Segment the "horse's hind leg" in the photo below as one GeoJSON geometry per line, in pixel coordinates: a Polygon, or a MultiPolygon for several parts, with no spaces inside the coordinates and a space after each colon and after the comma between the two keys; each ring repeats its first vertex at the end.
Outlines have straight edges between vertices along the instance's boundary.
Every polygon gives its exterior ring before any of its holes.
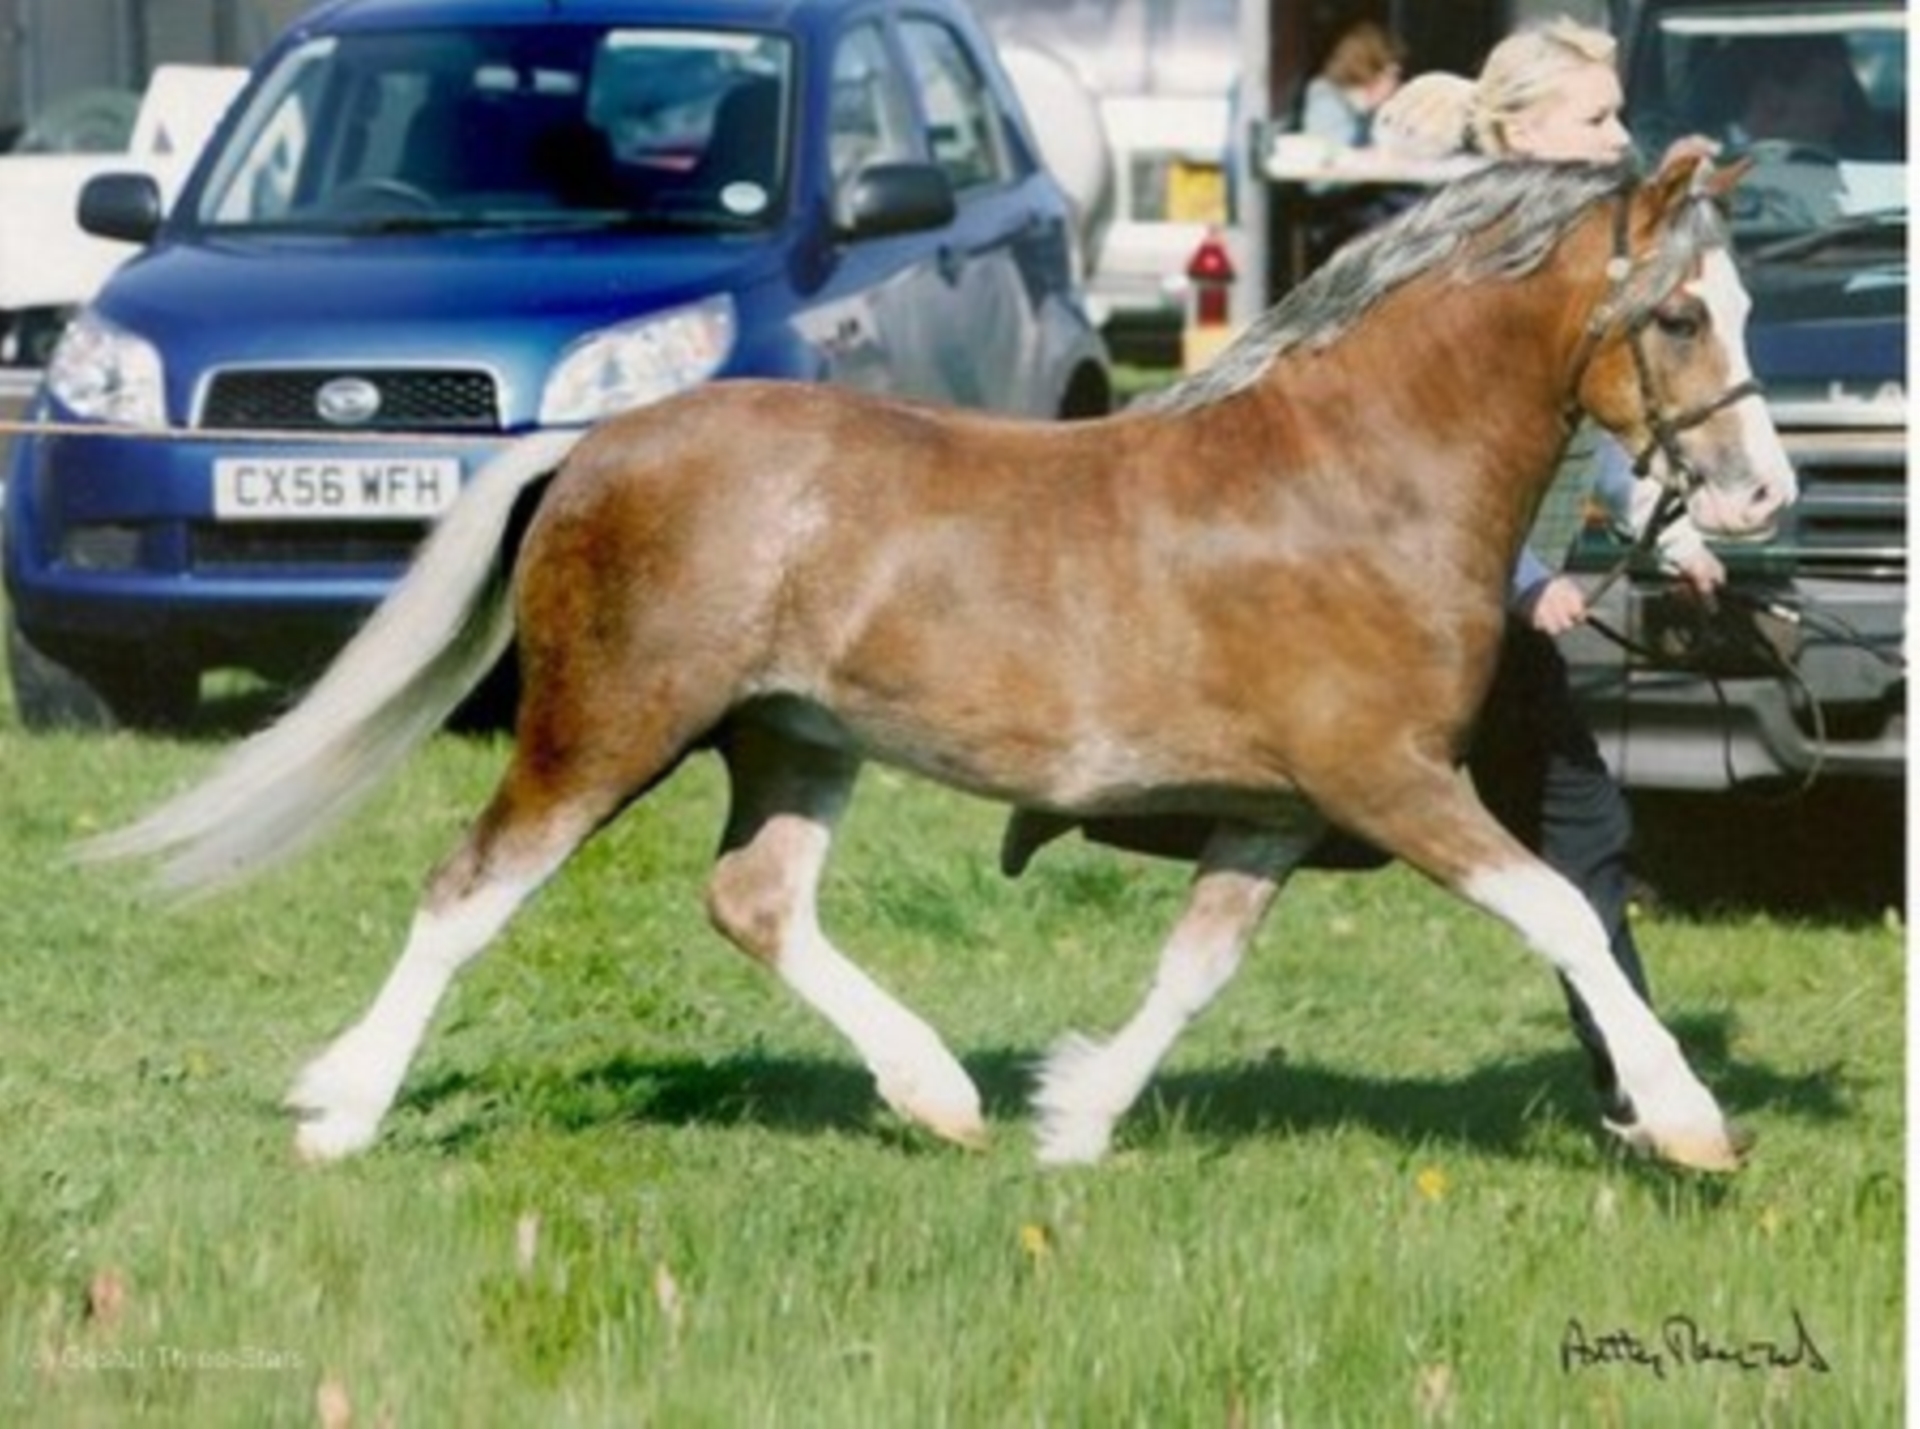
{"type": "Polygon", "coordinates": [[[603,822],[674,763],[681,741],[655,727],[609,723],[596,729],[574,727],[577,739],[563,743],[528,735],[533,724],[524,711],[514,759],[489,805],[451,856],[432,874],[403,951],[367,1012],[302,1071],[286,1101],[302,1118],[296,1137],[297,1153],[311,1162],[336,1159],[371,1146],[445,990],[459,970],[490,943],[517,910],[603,822]]]}
{"type": "MultiPolygon", "coordinates": [[[[295,1148],[303,1160],[335,1160],[371,1146],[442,995],[459,969],[491,941],[544,875],[543,871],[490,880],[460,892],[449,891],[440,878],[415,913],[404,951],[364,1016],[302,1070],[286,1100],[300,1116],[295,1148]]],[[[459,857],[471,859],[470,843],[459,857]]]]}
{"type": "Polygon", "coordinates": [[[527,808],[516,781],[517,764],[486,811],[451,857],[435,873],[415,914],[404,950],[366,1013],[302,1071],[286,1101],[301,1117],[295,1149],[306,1160],[327,1162],[371,1146],[441,998],[457,972],[491,942],[519,907],[556,870],[611,809],[551,811],[537,820],[515,810],[527,808]]]}
{"type": "Polygon", "coordinates": [[[715,927],[744,952],[764,963],[851,1042],[875,1077],[879,1094],[895,1111],[949,1140],[968,1145],[983,1145],[986,1135],[976,1087],[935,1032],[838,951],[824,936],[817,915],[817,891],[834,829],[859,771],[853,756],[788,739],[771,730],[744,725],[730,734],[723,748],[732,786],[732,805],[721,852],[708,887],[708,910],[715,927]]]}
{"type": "Polygon", "coordinates": [[[1212,835],[1203,853],[1186,907],[1162,953],[1154,983],[1140,1008],[1118,1034],[1104,1044],[1071,1035],[1053,1052],[1043,1068],[1035,1097],[1040,1160],[1055,1164],[1093,1162],[1105,1154],[1117,1119],[1134,1103],[1184,1027],[1209,1005],[1235,973],[1260,921],[1287,876],[1323,832],[1317,820],[1303,819],[1299,827],[1282,832],[1224,825],[1212,835]]]}

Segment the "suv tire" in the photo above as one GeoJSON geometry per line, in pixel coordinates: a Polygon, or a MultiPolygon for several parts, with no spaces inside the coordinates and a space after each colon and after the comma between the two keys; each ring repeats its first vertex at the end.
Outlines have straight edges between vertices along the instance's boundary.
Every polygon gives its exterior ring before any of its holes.
{"type": "Polygon", "coordinates": [[[32,644],[14,619],[8,620],[7,663],[20,724],[32,732],[174,729],[188,722],[198,704],[198,672],[160,665],[132,651],[103,659],[86,671],[59,661],[32,644]]]}

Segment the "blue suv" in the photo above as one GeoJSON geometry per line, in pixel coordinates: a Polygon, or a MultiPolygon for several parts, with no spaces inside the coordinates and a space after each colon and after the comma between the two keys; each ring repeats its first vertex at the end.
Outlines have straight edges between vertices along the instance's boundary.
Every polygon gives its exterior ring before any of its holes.
{"type": "Polygon", "coordinates": [[[1038,162],[1033,137],[990,47],[962,4],[944,0],[338,0],[312,10],[267,53],[168,214],[149,178],[103,175],[82,194],[82,225],[145,246],[70,326],[49,362],[32,414],[54,425],[17,445],[7,484],[4,556],[15,703],[28,727],[169,724],[192,714],[204,672],[226,667],[297,680],[326,660],[381,597],[466,477],[511,438],[542,427],[582,425],[702,382],[746,375],[832,382],[1047,419],[1099,414],[1110,401],[1106,355],[1080,304],[1069,202],[1038,162]]]}
{"type": "MultiPolygon", "coordinates": [[[[1673,595],[1656,570],[1611,586],[1597,613],[1639,648],[1630,653],[1586,626],[1563,642],[1576,687],[1614,772],[1635,792],[1677,798],[1746,789],[1783,791],[1821,780],[1902,799],[1906,783],[1909,450],[1908,9],[1896,0],[1633,0],[1616,11],[1627,54],[1626,103],[1638,138],[1651,154],[1679,135],[1705,134],[1753,165],[1732,198],[1732,233],[1754,306],[1746,338],[1774,420],[1798,473],[1801,494],[1769,541],[1720,547],[1731,587],[1715,613],[1673,595]]],[[[1616,567],[1625,543],[1596,529],[1574,551],[1573,568],[1593,576],[1616,567]]]]}

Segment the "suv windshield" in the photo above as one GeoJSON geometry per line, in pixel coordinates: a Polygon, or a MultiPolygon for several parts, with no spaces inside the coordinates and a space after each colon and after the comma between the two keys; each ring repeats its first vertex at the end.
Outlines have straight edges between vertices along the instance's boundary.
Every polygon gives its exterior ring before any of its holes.
{"type": "Polygon", "coordinates": [[[1734,194],[1736,235],[1773,244],[1840,230],[1869,228],[1906,218],[1907,23],[1903,8],[1884,4],[1823,8],[1758,3],[1750,6],[1676,6],[1661,10],[1636,56],[1630,88],[1634,125],[1651,155],[1682,134],[1702,134],[1722,142],[1729,157],[1751,156],[1755,168],[1734,194]]]}
{"type": "Polygon", "coordinates": [[[192,217],[203,228],[375,232],[556,224],[711,229],[763,227],[778,218],[788,168],[791,46],[779,36],[705,30],[540,26],[354,34],[318,39],[289,51],[259,85],[213,168],[192,217]]]}

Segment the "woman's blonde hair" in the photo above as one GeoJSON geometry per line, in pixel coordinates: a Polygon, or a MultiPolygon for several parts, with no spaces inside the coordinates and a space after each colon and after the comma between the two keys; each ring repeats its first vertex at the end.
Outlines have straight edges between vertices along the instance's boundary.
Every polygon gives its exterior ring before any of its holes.
{"type": "Polygon", "coordinates": [[[1613,67],[1617,45],[1609,33],[1563,17],[1515,32],[1492,49],[1475,81],[1445,73],[1423,74],[1402,87],[1382,107],[1374,119],[1374,142],[1410,156],[1437,158],[1472,150],[1497,157],[1512,152],[1507,130],[1513,120],[1556,92],[1568,74],[1595,65],[1613,67]]]}
{"type": "Polygon", "coordinates": [[[1563,17],[1542,25],[1522,29],[1494,46],[1483,65],[1476,84],[1469,124],[1473,142],[1484,154],[1501,155],[1512,151],[1506,130],[1513,119],[1555,94],[1568,74],[1593,66],[1614,67],[1617,45],[1611,34],[1563,17]]]}
{"type": "Polygon", "coordinates": [[[1460,75],[1443,72],[1427,72],[1403,84],[1375,113],[1371,131],[1372,143],[1386,151],[1416,159],[1445,159],[1467,152],[1473,148],[1470,129],[1475,93],[1474,82],[1460,75]]]}

